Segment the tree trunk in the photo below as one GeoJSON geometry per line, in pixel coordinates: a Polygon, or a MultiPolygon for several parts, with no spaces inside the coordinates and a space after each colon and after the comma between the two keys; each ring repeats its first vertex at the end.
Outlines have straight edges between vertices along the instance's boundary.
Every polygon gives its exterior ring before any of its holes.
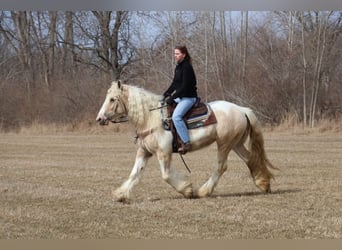
{"type": "MultiPolygon", "coordinates": [[[[215,59],[214,61],[215,63],[215,69],[216,77],[218,84],[220,94],[220,98],[224,100],[225,98],[225,96],[222,81],[222,76],[220,66],[221,66],[222,68],[222,64],[220,65],[219,64],[221,56],[218,55],[217,50],[217,45],[218,43],[215,37],[215,35],[212,35],[212,41],[213,47],[212,45],[213,51],[213,55],[215,59]]],[[[213,14],[213,17],[211,29],[211,34],[215,34],[215,23],[216,25],[215,11],[213,14]]],[[[210,13],[209,14],[210,16],[210,13]]]]}
{"type": "MultiPolygon", "coordinates": [[[[242,54],[243,52],[242,59],[242,75],[241,77],[242,81],[242,85],[245,89],[246,85],[246,69],[247,59],[248,35],[248,11],[246,11],[245,14],[245,18],[242,18],[241,24],[242,24],[241,29],[244,31],[240,34],[244,34],[243,35],[241,38],[242,54]]],[[[242,17],[244,15],[242,11],[242,17]]]]}
{"type": "Polygon", "coordinates": [[[54,73],[54,68],[55,50],[56,32],[57,12],[58,11],[49,11],[50,20],[49,31],[49,41],[48,56],[48,60],[47,71],[45,75],[46,86],[47,85],[50,89],[51,85],[51,78],[53,77],[54,73]]]}
{"type": "Polygon", "coordinates": [[[110,45],[112,58],[111,63],[112,67],[111,74],[112,79],[117,79],[120,77],[121,73],[121,68],[119,64],[119,50],[118,52],[119,46],[119,34],[120,28],[124,19],[127,14],[127,12],[123,11],[117,11],[116,13],[116,17],[114,26],[110,40],[110,45]]]}
{"type": "Polygon", "coordinates": [[[102,59],[104,68],[109,75],[107,76],[114,80],[120,78],[122,68],[120,67],[119,60],[119,32],[122,25],[123,21],[127,14],[127,11],[117,11],[116,13],[115,22],[112,30],[110,30],[110,26],[112,11],[93,11],[94,16],[96,17],[100,25],[101,33],[101,42],[100,47],[98,51],[98,56],[102,59]]]}
{"type": "Polygon", "coordinates": [[[327,16],[325,21],[323,21],[323,16],[319,16],[319,13],[316,13],[316,19],[318,23],[318,28],[316,48],[316,58],[314,76],[313,89],[311,98],[310,117],[310,125],[312,128],[315,126],[317,102],[320,84],[321,79],[321,75],[322,61],[325,53],[326,43],[326,33],[328,25],[328,20],[330,15],[327,16]]]}
{"type": "Polygon", "coordinates": [[[303,125],[304,129],[307,125],[307,121],[306,100],[306,83],[307,65],[306,57],[305,48],[306,50],[304,27],[304,12],[301,12],[302,18],[301,16],[302,30],[302,50],[303,68],[303,78],[302,82],[303,94],[303,125]]]}
{"type": "Polygon", "coordinates": [[[65,16],[65,23],[64,34],[63,55],[63,70],[62,68],[63,73],[67,73],[70,69],[72,69],[74,65],[74,61],[72,56],[74,53],[74,41],[73,16],[73,12],[69,11],[66,11],[65,16]]]}
{"type": "Polygon", "coordinates": [[[26,11],[11,11],[11,16],[16,30],[18,41],[18,57],[25,77],[27,92],[30,95],[33,88],[34,88],[35,76],[35,71],[31,69],[32,63],[32,56],[30,40],[30,35],[31,25],[29,16],[26,11]]]}
{"type": "Polygon", "coordinates": [[[205,87],[205,102],[208,102],[208,59],[209,55],[208,50],[208,18],[205,18],[204,30],[205,42],[205,66],[204,64],[205,71],[204,75],[205,87]]]}
{"type": "Polygon", "coordinates": [[[93,11],[94,16],[96,17],[100,27],[100,37],[99,41],[94,41],[98,43],[98,47],[97,52],[98,56],[102,59],[102,65],[104,69],[104,71],[108,74],[106,78],[106,81],[110,81],[109,76],[111,73],[111,67],[112,69],[110,54],[110,33],[109,26],[111,18],[111,11],[93,11]]]}
{"type": "Polygon", "coordinates": [[[226,27],[226,20],[225,11],[220,11],[220,29],[222,44],[222,51],[221,62],[222,80],[226,86],[228,84],[229,84],[230,79],[229,72],[230,65],[229,61],[228,48],[227,34],[226,27]]]}

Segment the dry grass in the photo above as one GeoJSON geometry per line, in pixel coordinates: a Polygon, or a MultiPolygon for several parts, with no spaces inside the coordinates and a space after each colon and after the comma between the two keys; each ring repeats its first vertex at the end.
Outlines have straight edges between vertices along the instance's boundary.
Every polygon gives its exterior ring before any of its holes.
{"type": "MultiPolygon", "coordinates": [[[[18,134],[27,135],[44,135],[68,133],[73,132],[87,134],[101,134],[115,132],[125,132],[132,131],[132,126],[125,124],[111,124],[111,126],[105,126],[100,129],[96,123],[95,119],[86,118],[81,121],[82,122],[78,121],[74,123],[59,124],[55,123],[46,123],[35,120],[31,124],[17,128],[14,132],[18,134]]],[[[1,134],[1,128],[0,131],[1,134]]]]}
{"type": "MultiPolygon", "coordinates": [[[[118,186],[127,178],[132,166],[135,155],[135,146],[133,142],[133,132],[121,133],[113,133],[109,130],[100,133],[90,130],[86,133],[71,133],[66,131],[55,133],[42,133],[0,134],[0,239],[47,239],[96,238],[135,239],[140,238],[157,239],[271,239],[342,238],[342,133],[311,133],[267,132],[264,138],[270,160],[282,170],[276,171],[272,194],[264,195],[259,192],[252,182],[246,166],[232,153],[229,160],[229,168],[221,180],[212,197],[204,199],[186,200],[162,180],[156,158],[151,159],[142,181],[134,191],[134,197],[130,204],[115,203],[111,199],[111,191],[118,186]]],[[[196,186],[202,184],[209,176],[215,161],[215,146],[184,156],[192,171],[191,178],[196,186]]],[[[176,154],[173,162],[180,171],[186,171],[176,154]]]]}
{"type": "Polygon", "coordinates": [[[275,131],[289,131],[302,133],[304,131],[307,133],[313,133],[311,132],[317,133],[317,132],[321,133],[326,132],[342,132],[342,117],[337,117],[334,119],[321,119],[315,122],[315,126],[313,128],[309,128],[309,122],[308,120],[305,129],[302,121],[300,121],[299,115],[295,112],[290,112],[286,115],[285,115],[281,121],[279,126],[274,126],[269,128],[275,131]]]}

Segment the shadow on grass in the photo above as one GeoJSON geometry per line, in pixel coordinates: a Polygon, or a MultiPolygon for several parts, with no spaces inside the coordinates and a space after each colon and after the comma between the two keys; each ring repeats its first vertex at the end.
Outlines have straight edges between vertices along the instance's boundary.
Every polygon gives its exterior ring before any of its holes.
{"type": "Polygon", "coordinates": [[[247,192],[234,193],[220,194],[221,193],[212,194],[211,196],[204,198],[192,197],[194,198],[188,199],[184,198],[182,195],[178,195],[171,197],[166,197],[162,198],[158,197],[150,198],[147,200],[150,202],[159,202],[163,200],[197,200],[206,199],[219,198],[240,197],[268,196],[295,193],[303,192],[302,191],[301,189],[283,189],[285,190],[280,190],[272,191],[272,193],[270,193],[266,194],[259,191],[247,192]]]}
{"type": "Polygon", "coordinates": [[[293,193],[297,193],[303,191],[300,189],[287,189],[283,190],[279,190],[273,191],[270,193],[266,194],[259,191],[247,192],[234,193],[224,194],[214,194],[209,197],[211,197],[215,198],[230,197],[234,197],[253,196],[262,196],[275,195],[293,193]]]}

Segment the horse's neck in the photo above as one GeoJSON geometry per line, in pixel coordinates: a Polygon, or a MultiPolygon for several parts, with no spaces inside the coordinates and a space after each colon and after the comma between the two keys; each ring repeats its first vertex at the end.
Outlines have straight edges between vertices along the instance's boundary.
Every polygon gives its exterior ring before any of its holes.
{"type": "Polygon", "coordinates": [[[152,127],[158,126],[158,120],[161,120],[158,116],[158,111],[150,111],[151,107],[158,104],[155,96],[146,94],[145,92],[140,92],[136,89],[129,93],[128,102],[128,113],[129,119],[134,126],[139,129],[148,129],[152,127]]]}

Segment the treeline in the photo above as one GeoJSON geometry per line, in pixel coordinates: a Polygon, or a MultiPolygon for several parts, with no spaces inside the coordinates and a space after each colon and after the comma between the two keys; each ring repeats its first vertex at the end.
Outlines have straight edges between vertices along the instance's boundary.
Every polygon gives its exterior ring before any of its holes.
{"type": "Polygon", "coordinates": [[[314,127],[319,119],[338,119],[342,113],[342,11],[231,12],[225,11],[200,12],[196,11],[173,12],[93,11],[0,11],[0,129],[11,129],[34,122],[77,123],[83,120],[92,120],[96,115],[111,80],[122,79],[131,84],[140,86],[161,94],[171,81],[174,69],[173,48],[180,43],[187,46],[191,54],[198,81],[199,92],[203,100],[224,99],[253,108],[264,122],[276,125],[289,114],[295,115],[296,119],[306,127],[314,127]]]}

